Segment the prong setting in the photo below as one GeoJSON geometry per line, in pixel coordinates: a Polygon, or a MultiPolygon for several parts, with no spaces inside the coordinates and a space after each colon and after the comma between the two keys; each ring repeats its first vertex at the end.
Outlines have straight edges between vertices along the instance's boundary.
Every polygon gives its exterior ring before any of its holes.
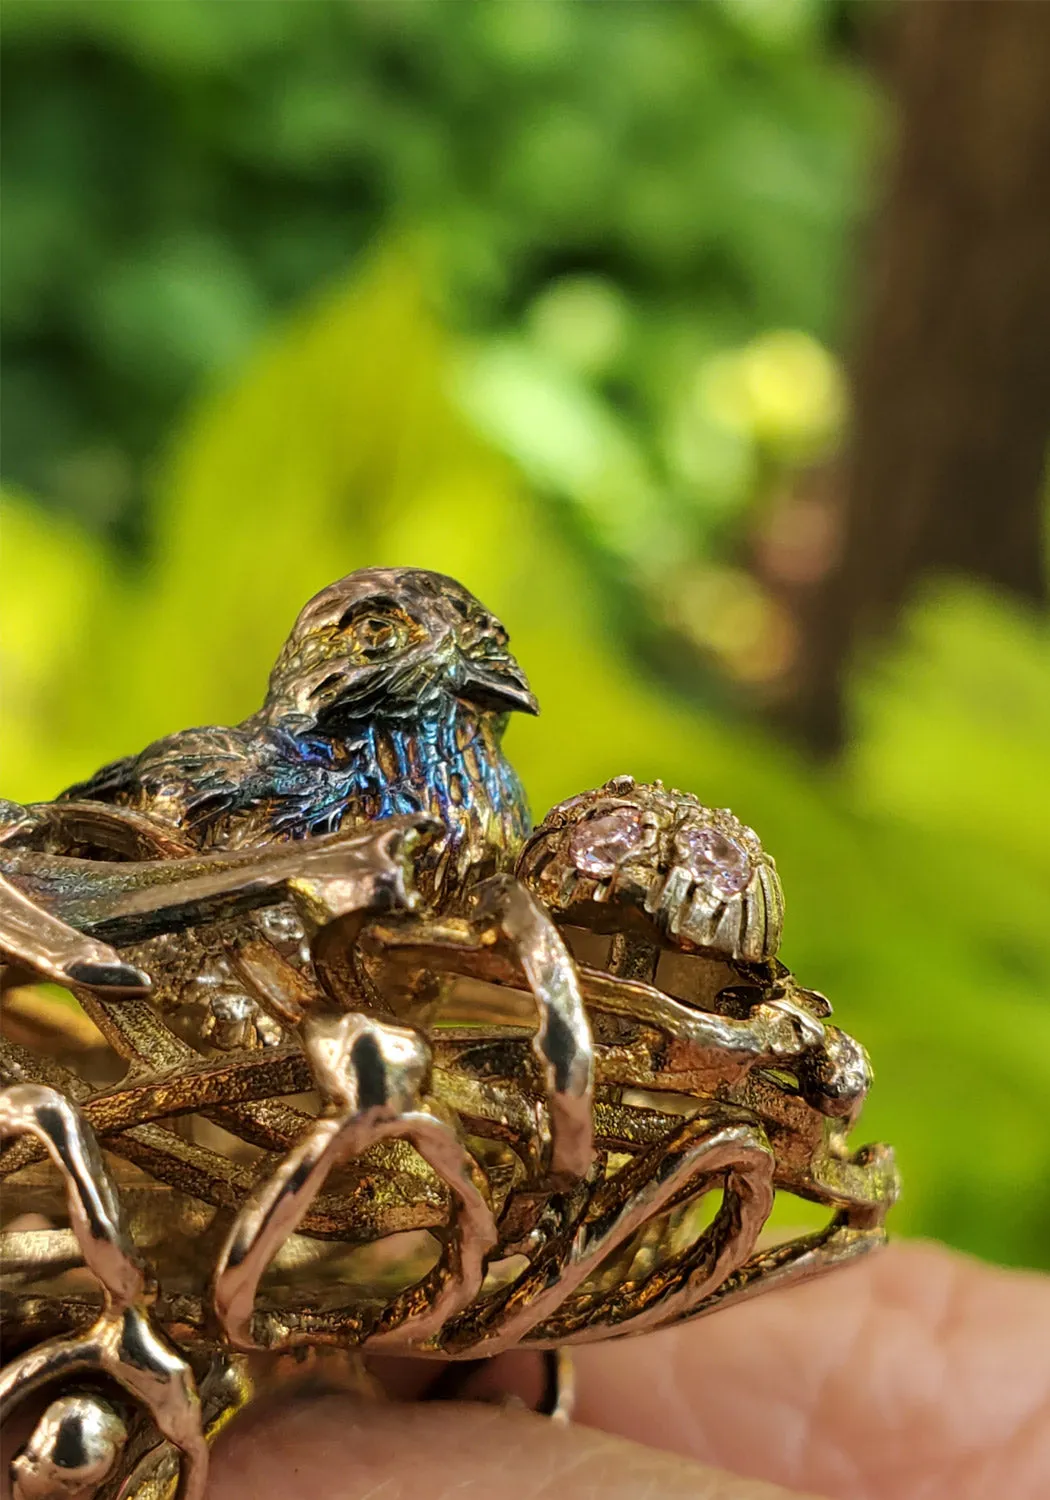
{"type": "Polygon", "coordinates": [[[619,776],[595,791],[554,808],[528,842],[519,862],[520,876],[564,919],[593,905],[645,913],[660,941],[687,951],[700,951],[734,960],[759,962],[776,957],[783,932],[783,899],[775,864],[753,831],[726,809],[708,807],[692,794],[619,776]]]}

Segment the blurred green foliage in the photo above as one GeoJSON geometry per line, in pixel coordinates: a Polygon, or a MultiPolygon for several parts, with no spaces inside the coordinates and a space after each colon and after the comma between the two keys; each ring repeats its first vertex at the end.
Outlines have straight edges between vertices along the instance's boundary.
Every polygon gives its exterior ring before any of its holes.
{"type": "Polygon", "coordinates": [[[98,537],[14,496],[5,505],[5,584],[0,625],[6,693],[2,751],[7,795],[45,798],[101,761],[189,723],[232,721],[258,705],[270,661],[306,595],[345,571],[366,563],[422,564],[457,574],[504,617],[544,707],[541,720],[513,725],[510,744],[537,808],[624,770],[688,787],[750,821],[777,856],[788,895],[785,959],[832,997],[840,1022],[871,1046],[878,1079],[864,1119],[865,1136],[897,1143],[907,1184],[895,1227],[932,1235],[1003,1261],[1050,1266],[1050,1135],[1044,1117],[1050,1074],[1050,850],[1046,769],[1050,752],[1050,640],[1046,627],[963,585],[944,589],[915,610],[902,650],[867,672],[856,687],[861,733],[851,759],[835,774],[810,770],[773,742],[668,696],[626,659],[607,623],[608,594],[520,468],[478,434],[463,387],[463,350],[434,323],[413,253],[390,247],[344,285],[302,311],[233,380],[203,399],[173,443],[155,493],[156,544],[149,569],[117,563],[98,537]]]}
{"type": "MultiPolygon", "coordinates": [[[[718,652],[718,623],[663,619],[666,571],[732,553],[741,511],[773,464],[811,452],[835,426],[841,398],[822,347],[837,335],[850,230],[865,202],[865,164],[881,112],[866,73],[849,58],[850,10],[836,0],[661,0],[661,4],[591,4],[573,0],[238,0],[7,0],[4,10],[4,460],[6,479],[127,542],[150,543],[148,466],[178,407],[210,376],[245,355],[273,315],[344,270],[380,230],[411,231],[442,319],[477,336],[485,357],[474,383],[478,419],[560,500],[579,547],[634,594],[636,636],[677,628],[702,654],[718,652]],[[793,330],[794,346],[759,345],[780,396],[760,377],[747,399],[726,359],[776,329],[793,330]]],[[[746,590],[738,573],[719,586],[746,590]]]]}

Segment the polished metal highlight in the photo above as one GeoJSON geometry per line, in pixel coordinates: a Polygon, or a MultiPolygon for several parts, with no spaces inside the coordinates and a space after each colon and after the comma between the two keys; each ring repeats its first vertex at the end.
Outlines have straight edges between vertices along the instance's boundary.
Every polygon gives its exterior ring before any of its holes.
{"type": "Polygon", "coordinates": [[[453,580],[418,570],[376,569],[349,576],[306,605],[277,663],[262,710],[238,726],[185,730],[104,769],[50,804],[0,804],[0,943],[4,995],[0,1117],[4,1226],[0,1244],[7,1336],[0,1399],[5,1412],[42,1389],[49,1400],[11,1471],[15,1500],[201,1500],[210,1443],[251,1397],[252,1383],[300,1379],[306,1358],[342,1358],[354,1389],[369,1390],[372,1352],[468,1363],[513,1347],[541,1350],[549,1379],[544,1408],[563,1421],[572,1409],[571,1346],[672,1325],[846,1262],[880,1245],[898,1182],[890,1148],[848,1144],[871,1079],[865,1050],[830,1022],[829,1001],[799,984],[779,958],[784,903],[775,864],[752,829],[691,795],[622,776],[555,807],[531,834],[523,790],[501,747],[508,712],[537,708],[500,623],[453,580]],[[778,1190],[826,1205],[830,1219],[820,1232],[773,1244],[762,1237],[778,1190]],[[62,984],[78,1008],[37,986],[62,984]]]}
{"type": "MultiPolygon", "coordinates": [[[[200,1418],[200,1404],[192,1368],[150,1320],[147,1282],[124,1228],[119,1201],[93,1134],[74,1105],[52,1088],[27,1082],[0,1091],[0,1137],[33,1135],[47,1152],[64,1181],[69,1219],[85,1264],[99,1281],[103,1296],[101,1315],[84,1331],[48,1338],[10,1360],[0,1372],[0,1421],[5,1421],[18,1403],[41,1390],[87,1375],[108,1378],[147,1410],[159,1433],[176,1448],[182,1460],[178,1500],[203,1500],[207,1458],[200,1418]]],[[[58,1437],[74,1435],[78,1442],[77,1465],[89,1486],[93,1469],[99,1479],[108,1476],[123,1444],[112,1424],[107,1436],[90,1417],[100,1412],[83,1396],[71,1412],[52,1403],[39,1421],[14,1478],[28,1500],[50,1469],[54,1477],[58,1437]]]]}

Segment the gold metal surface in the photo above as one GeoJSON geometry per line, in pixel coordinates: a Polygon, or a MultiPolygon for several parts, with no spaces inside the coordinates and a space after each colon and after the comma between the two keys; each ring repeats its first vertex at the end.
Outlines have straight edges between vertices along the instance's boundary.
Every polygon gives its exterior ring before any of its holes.
{"type": "Polygon", "coordinates": [[[529,838],[521,789],[499,749],[506,710],[535,706],[500,625],[452,581],[408,570],[373,570],[335,585],[304,611],[274,673],[264,711],[236,728],[187,731],[101,772],[62,801],[6,811],[0,831],[0,948],[9,987],[0,1062],[4,1231],[0,1238],[8,1352],[0,1383],[5,1410],[45,1387],[51,1400],[12,1471],[17,1500],[201,1497],[209,1443],[250,1397],[246,1358],[266,1386],[330,1349],[365,1390],[373,1351],[466,1362],[516,1346],[546,1351],[551,1390],[545,1407],[564,1420],[571,1407],[570,1346],[671,1325],[846,1262],[880,1245],[898,1181],[889,1148],[848,1144],[871,1079],[864,1049],[831,1023],[827,999],[801,986],[778,959],[784,905],[774,863],[750,828],[691,796],[622,777],[554,809],[529,838]],[[825,1230],[765,1249],[759,1240],[778,1190],[827,1206],[825,1230]],[[26,987],[33,979],[62,982],[80,1010],[26,987]],[[58,1443],[78,1461],[64,1478],[55,1469],[58,1443]]]}

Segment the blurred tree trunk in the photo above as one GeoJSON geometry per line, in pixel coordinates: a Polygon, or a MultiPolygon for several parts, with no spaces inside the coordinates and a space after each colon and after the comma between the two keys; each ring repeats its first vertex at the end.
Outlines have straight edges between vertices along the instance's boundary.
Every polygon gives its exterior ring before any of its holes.
{"type": "Polygon", "coordinates": [[[839,556],[804,607],[801,681],[788,714],[791,728],[818,754],[834,753],[844,740],[843,683],[856,650],[890,629],[917,582],[929,572],[960,571],[1041,606],[1047,601],[1041,486],[1050,426],[1050,4],[1013,0],[926,3],[899,3],[889,18],[892,74],[899,104],[900,135],[882,214],[872,233],[867,287],[854,362],[855,428],[845,467],[839,556]]]}

